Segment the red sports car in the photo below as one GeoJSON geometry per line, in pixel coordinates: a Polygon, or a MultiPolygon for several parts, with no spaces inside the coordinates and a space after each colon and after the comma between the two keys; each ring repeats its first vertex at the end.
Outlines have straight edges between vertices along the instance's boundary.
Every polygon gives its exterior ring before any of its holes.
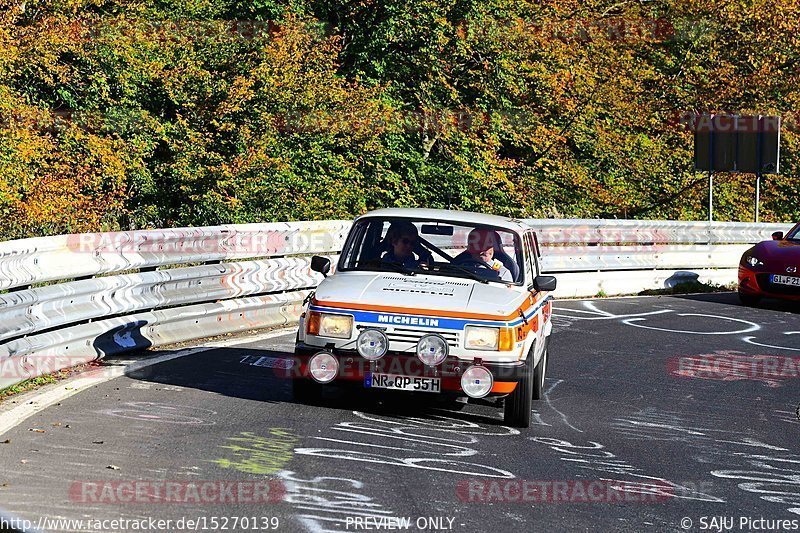
{"type": "Polygon", "coordinates": [[[745,252],[741,259],[738,272],[739,283],[738,292],[741,302],[746,305],[755,305],[763,298],[776,298],[800,301],[800,224],[796,224],[785,237],[782,232],[777,232],[772,235],[773,240],[759,243],[745,252]]]}

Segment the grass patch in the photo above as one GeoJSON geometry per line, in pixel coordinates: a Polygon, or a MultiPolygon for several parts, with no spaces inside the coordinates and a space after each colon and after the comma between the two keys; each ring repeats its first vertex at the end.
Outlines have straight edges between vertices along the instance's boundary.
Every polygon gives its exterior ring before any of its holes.
{"type": "Polygon", "coordinates": [[[5,401],[8,397],[35,389],[45,385],[57,382],[60,379],[55,376],[51,374],[51,375],[42,376],[27,380],[7,388],[0,390],[0,402],[5,401]]]}
{"type": "Polygon", "coordinates": [[[97,366],[97,363],[90,363],[44,375],[26,380],[9,387],[0,390],[0,403],[2,403],[11,397],[19,394],[40,388],[66,379],[75,374],[83,371],[92,366],[97,366]]]}
{"type": "Polygon", "coordinates": [[[704,293],[727,292],[735,289],[735,284],[723,285],[711,283],[704,283],[697,281],[690,281],[677,284],[671,288],[657,289],[650,289],[637,293],[641,296],[670,295],[704,293]]]}

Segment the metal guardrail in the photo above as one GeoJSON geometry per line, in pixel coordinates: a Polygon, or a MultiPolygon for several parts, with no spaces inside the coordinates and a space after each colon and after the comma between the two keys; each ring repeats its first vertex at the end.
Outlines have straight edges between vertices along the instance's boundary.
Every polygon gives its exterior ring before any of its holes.
{"type": "Polygon", "coordinates": [[[541,246],[546,249],[542,263],[543,269],[552,273],[586,271],[715,268],[728,268],[737,265],[740,255],[753,243],[770,239],[773,231],[788,231],[793,226],[744,223],[718,223],[659,221],[613,220],[527,220],[526,222],[537,230],[541,246]]]}
{"type": "Polygon", "coordinates": [[[644,290],[670,287],[681,282],[698,281],[725,285],[735,281],[740,256],[754,243],[769,239],[774,231],[790,231],[793,225],[718,222],[714,223],[700,222],[618,220],[551,220],[525,220],[528,224],[536,229],[543,254],[541,267],[543,271],[557,275],[559,279],[558,297],[586,297],[602,293],[608,295],[637,293],[644,290]]]}
{"type": "Polygon", "coordinates": [[[325,221],[234,225],[196,228],[183,228],[88,234],[78,234],[0,242],[0,289],[16,288],[44,282],[88,277],[137,269],[155,268],[167,265],[228,261],[232,260],[316,253],[338,253],[351,223],[346,221],[325,221]]]}
{"type": "Polygon", "coordinates": [[[283,325],[296,322],[304,299],[310,291],[294,291],[289,293],[250,297],[140,313],[78,325],[10,341],[0,346],[0,388],[4,388],[24,380],[93,361],[106,356],[233,332],[283,325]]]}
{"type": "MultiPolygon", "coordinates": [[[[127,314],[132,312],[236,298],[249,295],[297,290],[316,286],[322,279],[321,275],[310,270],[310,258],[283,258],[200,266],[97,278],[48,286],[0,295],[0,342],[39,331],[104,317],[127,314]]],[[[328,256],[335,262],[337,256],[328,256]]]]}
{"type": "Polygon", "coordinates": [[[649,244],[647,245],[615,246],[589,246],[581,245],[548,247],[543,250],[542,269],[547,272],[554,273],[588,271],[672,269],[711,268],[728,268],[732,265],[737,265],[741,255],[750,245],[677,245],[649,244]]]}
{"type": "Polygon", "coordinates": [[[275,223],[73,235],[0,242],[0,289],[13,289],[0,297],[0,389],[26,379],[117,353],[237,331],[285,324],[297,320],[302,300],[323,277],[309,269],[309,254],[338,254],[352,222],[346,221],[275,223]],[[30,284],[59,283],[31,288],[30,284]],[[193,263],[219,263],[187,266],[193,263]]]}
{"type": "MultiPolygon", "coordinates": [[[[0,242],[0,289],[11,289],[0,297],[0,388],[36,376],[117,353],[237,331],[296,322],[303,298],[322,278],[309,269],[309,254],[338,254],[351,223],[347,220],[239,225],[73,235],[0,242]]],[[[740,254],[751,244],[768,238],[773,231],[788,231],[789,225],[600,220],[527,220],[536,230],[543,250],[542,271],[559,274],[558,296],[592,296],[602,291],[609,295],[661,287],[686,279],[733,280],[740,254]]]]}
{"type": "Polygon", "coordinates": [[[561,220],[557,219],[527,219],[526,223],[536,229],[539,236],[540,245],[547,246],[569,244],[645,244],[750,244],[770,239],[773,231],[788,231],[793,226],[786,224],[758,224],[752,223],[718,222],[710,223],[702,222],[580,219],[561,220]]]}

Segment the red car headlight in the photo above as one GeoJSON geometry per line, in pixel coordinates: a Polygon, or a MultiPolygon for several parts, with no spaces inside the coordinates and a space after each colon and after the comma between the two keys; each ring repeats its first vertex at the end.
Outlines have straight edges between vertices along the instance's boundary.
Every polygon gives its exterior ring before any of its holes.
{"type": "Polygon", "coordinates": [[[755,256],[751,255],[749,255],[744,257],[744,263],[751,267],[756,268],[754,267],[764,266],[764,263],[755,256]]]}

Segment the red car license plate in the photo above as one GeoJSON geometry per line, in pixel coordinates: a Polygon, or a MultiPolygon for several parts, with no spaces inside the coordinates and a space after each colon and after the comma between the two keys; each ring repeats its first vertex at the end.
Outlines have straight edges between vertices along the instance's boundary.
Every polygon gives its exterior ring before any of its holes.
{"type": "Polygon", "coordinates": [[[793,286],[800,286],[800,277],[787,276],[779,275],[771,275],[771,283],[793,286]]]}

